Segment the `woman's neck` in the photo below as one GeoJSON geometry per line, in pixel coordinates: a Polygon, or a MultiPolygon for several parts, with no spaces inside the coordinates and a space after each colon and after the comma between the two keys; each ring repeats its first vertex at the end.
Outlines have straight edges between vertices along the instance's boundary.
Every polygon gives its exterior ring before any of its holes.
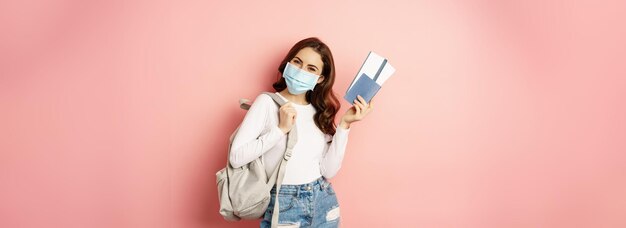
{"type": "Polygon", "coordinates": [[[308,105],[308,103],[306,100],[306,93],[304,93],[296,95],[291,94],[287,89],[283,89],[285,90],[279,92],[282,96],[286,98],[287,100],[296,104],[304,105],[308,105]]]}

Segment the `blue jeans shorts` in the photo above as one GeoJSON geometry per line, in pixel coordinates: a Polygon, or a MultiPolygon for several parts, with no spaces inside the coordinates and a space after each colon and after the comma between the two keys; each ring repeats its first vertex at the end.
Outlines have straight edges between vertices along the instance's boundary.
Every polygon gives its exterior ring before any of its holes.
{"type": "MultiPolygon", "coordinates": [[[[339,205],[334,191],[330,182],[323,177],[309,183],[300,185],[281,185],[280,193],[278,194],[280,211],[279,216],[279,223],[278,227],[308,227],[333,228],[338,227],[340,222],[339,205]]],[[[269,228],[271,224],[276,194],[275,186],[271,191],[271,201],[260,225],[261,228],[269,228]]]]}

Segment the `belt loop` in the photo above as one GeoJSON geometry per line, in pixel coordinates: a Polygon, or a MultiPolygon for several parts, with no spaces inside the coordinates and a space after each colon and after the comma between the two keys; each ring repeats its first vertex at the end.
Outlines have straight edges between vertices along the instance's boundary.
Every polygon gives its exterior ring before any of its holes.
{"type": "Polygon", "coordinates": [[[300,188],[300,187],[295,188],[297,189],[296,192],[296,197],[299,198],[300,188]]]}
{"type": "Polygon", "coordinates": [[[316,185],[317,183],[319,189],[322,190],[323,188],[323,182],[322,178],[324,177],[319,178],[316,182],[316,185]]]}

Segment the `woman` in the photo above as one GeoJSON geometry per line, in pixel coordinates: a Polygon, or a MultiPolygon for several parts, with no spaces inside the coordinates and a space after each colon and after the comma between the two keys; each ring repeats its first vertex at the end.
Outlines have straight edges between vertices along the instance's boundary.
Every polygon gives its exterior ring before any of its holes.
{"type": "MultiPolygon", "coordinates": [[[[276,93],[289,102],[279,108],[268,95],[262,94],[257,97],[247,113],[233,142],[229,159],[232,166],[236,169],[262,156],[268,177],[278,165],[286,148],[286,135],[295,125],[298,129],[298,140],[293,149],[293,154],[286,166],[286,170],[279,194],[279,224],[297,227],[337,227],[339,223],[339,206],[331,184],[326,179],[334,177],[340,168],[348,139],[348,135],[351,124],[362,119],[372,110],[372,106],[360,97],[354,101],[353,106],[342,116],[338,128],[334,121],[336,114],[340,108],[339,102],[332,90],[335,79],[334,61],[329,47],[317,38],[307,38],[295,44],[280,64],[278,70],[282,76],[273,85],[276,93]]],[[[270,227],[276,193],[274,188],[271,193],[272,198],[260,227],[270,227]]]]}

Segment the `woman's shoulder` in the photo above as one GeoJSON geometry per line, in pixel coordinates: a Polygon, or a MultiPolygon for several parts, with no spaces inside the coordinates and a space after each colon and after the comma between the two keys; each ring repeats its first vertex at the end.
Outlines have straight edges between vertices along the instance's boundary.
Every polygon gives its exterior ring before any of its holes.
{"type": "Polygon", "coordinates": [[[254,106],[266,108],[277,108],[277,106],[273,99],[268,94],[264,93],[260,93],[255,99],[252,104],[254,106]]]}
{"type": "Polygon", "coordinates": [[[266,92],[264,92],[262,93],[261,93],[255,98],[254,103],[270,104],[275,102],[273,100],[266,92]]]}

